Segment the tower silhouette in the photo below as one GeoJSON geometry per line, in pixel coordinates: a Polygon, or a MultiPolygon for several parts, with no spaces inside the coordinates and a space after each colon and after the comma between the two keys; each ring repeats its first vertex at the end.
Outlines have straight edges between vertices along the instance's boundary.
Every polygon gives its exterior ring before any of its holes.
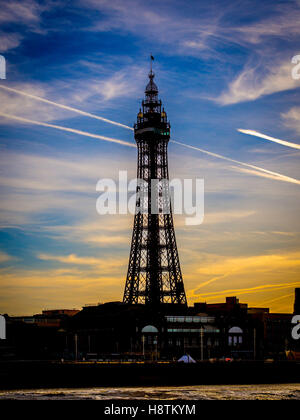
{"type": "Polygon", "coordinates": [[[167,149],[170,136],[170,124],[167,120],[167,115],[158,96],[158,89],[154,81],[154,74],[151,66],[149,74],[149,81],[145,90],[145,98],[142,102],[142,107],[137,116],[137,122],[134,126],[134,133],[138,151],[137,177],[139,181],[137,187],[137,198],[128,270],[124,293],[123,302],[130,304],[147,304],[153,307],[166,303],[187,305],[187,303],[182,276],[177,248],[168,185],[168,162],[167,149]]]}

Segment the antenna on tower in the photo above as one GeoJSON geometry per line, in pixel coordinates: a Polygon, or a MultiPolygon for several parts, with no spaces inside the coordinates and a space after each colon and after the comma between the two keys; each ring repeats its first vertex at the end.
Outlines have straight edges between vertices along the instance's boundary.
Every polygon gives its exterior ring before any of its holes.
{"type": "Polygon", "coordinates": [[[150,56],[150,74],[152,74],[152,62],[154,61],[154,57],[151,53],[150,56]]]}

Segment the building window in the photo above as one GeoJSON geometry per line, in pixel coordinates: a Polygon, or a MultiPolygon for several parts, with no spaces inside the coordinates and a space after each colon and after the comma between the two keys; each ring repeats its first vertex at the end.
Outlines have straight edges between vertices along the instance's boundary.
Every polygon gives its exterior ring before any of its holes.
{"type": "Polygon", "coordinates": [[[243,332],[243,330],[239,327],[235,326],[235,327],[230,328],[228,332],[228,345],[231,346],[237,346],[238,344],[242,344],[243,340],[242,338],[243,332]]]}

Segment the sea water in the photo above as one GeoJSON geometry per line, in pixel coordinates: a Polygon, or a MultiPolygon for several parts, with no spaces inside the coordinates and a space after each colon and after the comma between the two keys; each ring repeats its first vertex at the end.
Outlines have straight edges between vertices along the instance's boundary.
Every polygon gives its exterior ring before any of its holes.
{"type": "Polygon", "coordinates": [[[229,400],[233,399],[242,400],[281,400],[285,399],[296,400],[300,400],[300,384],[269,384],[265,385],[210,385],[188,386],[164,387],[124,387],[120,388],[104,387],[70,389],[70,388],[43,389],[27,390],[0,391],[0,399],[27,400],[107,400],[115,399],[128,400],[194,400],[229,400]]]}

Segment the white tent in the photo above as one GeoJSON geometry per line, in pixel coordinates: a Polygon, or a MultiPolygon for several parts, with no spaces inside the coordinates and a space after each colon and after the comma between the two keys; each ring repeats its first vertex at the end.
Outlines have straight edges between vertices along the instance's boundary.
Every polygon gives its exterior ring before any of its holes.
{"type": "Polygon", "coordinates": [[[178,362],[189,363],[196,363],[196,362],[190,355],[186,354],[187,355],[183,355],[178,361],[178,362]]]}

